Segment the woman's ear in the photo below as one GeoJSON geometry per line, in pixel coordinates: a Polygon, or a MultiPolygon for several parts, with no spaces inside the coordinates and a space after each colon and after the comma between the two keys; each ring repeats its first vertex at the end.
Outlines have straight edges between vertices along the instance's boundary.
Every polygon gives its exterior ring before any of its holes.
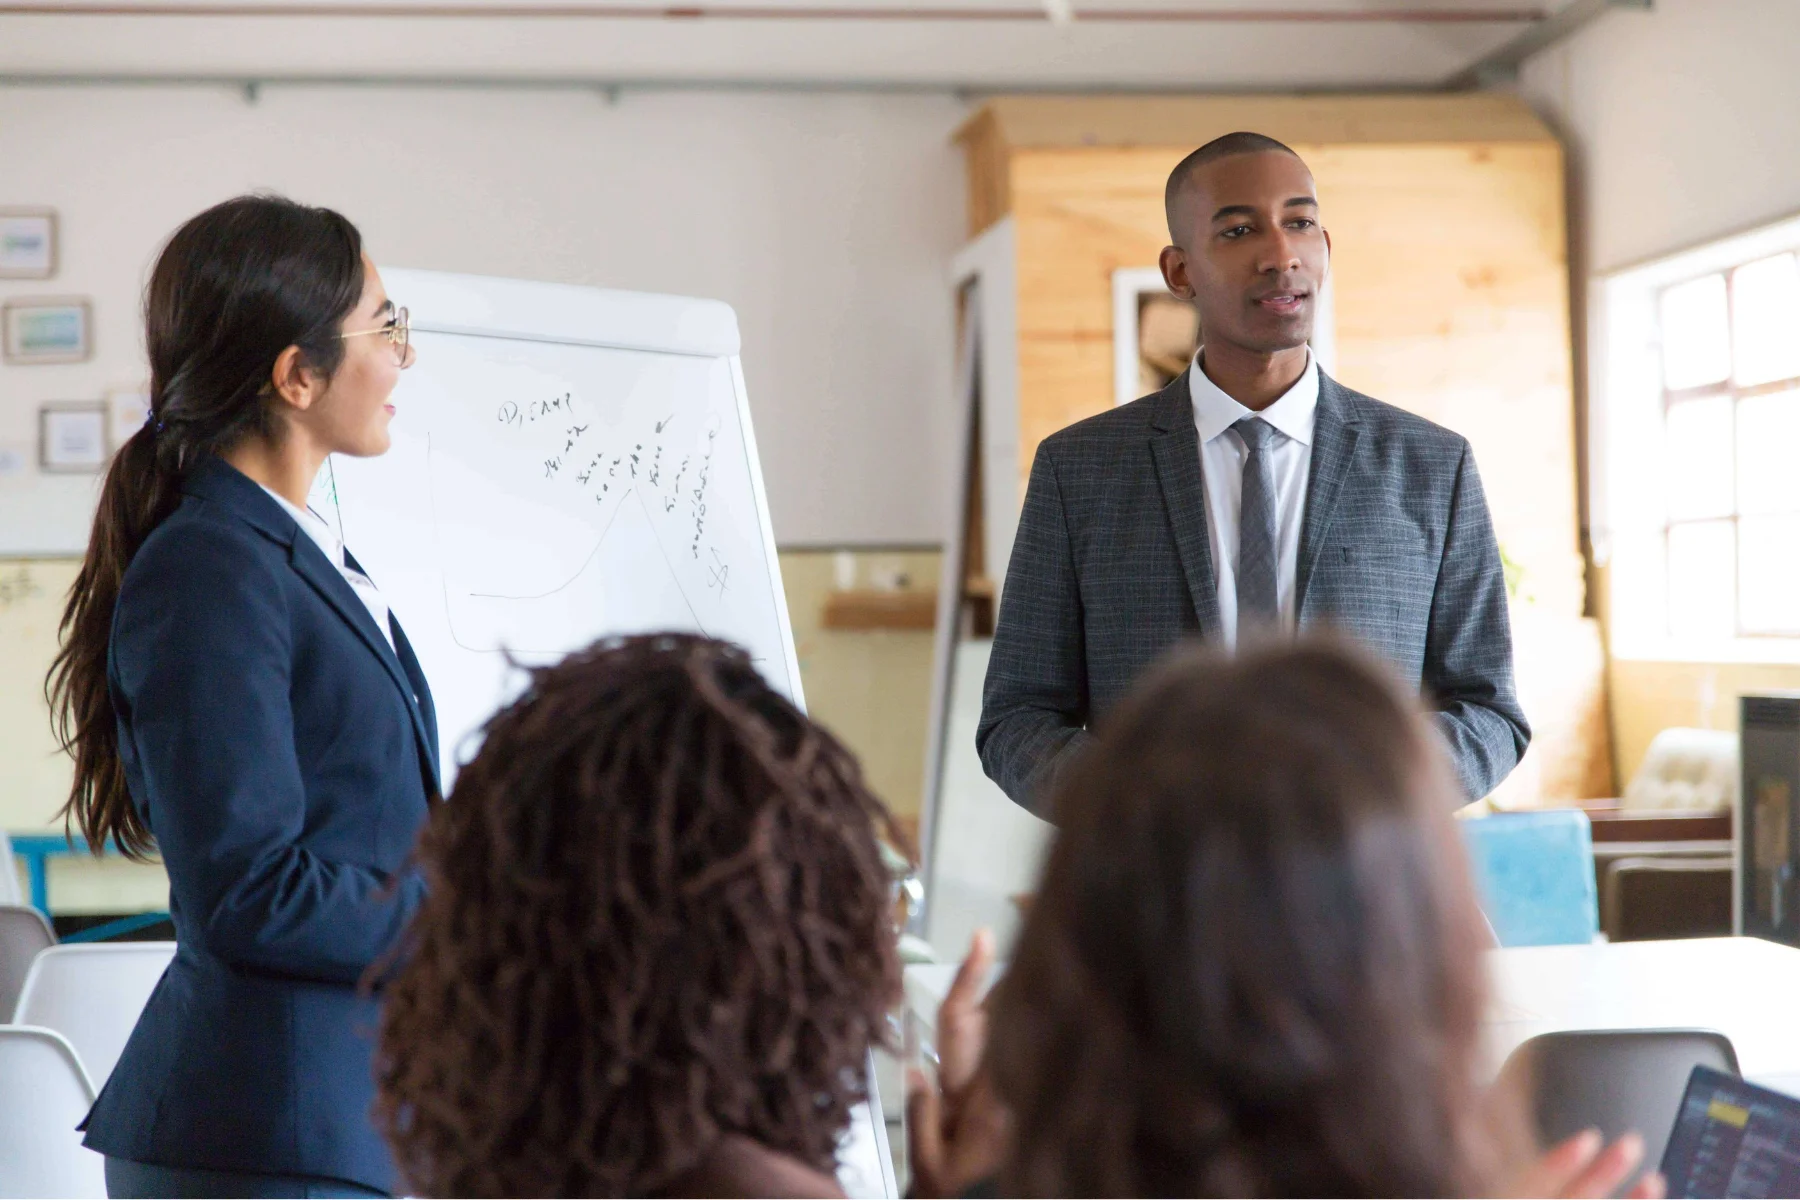
{"type": "Polygon", "coordinates": [[[271,372],[271,385],[277,396],[297,410],[306,411],[318,398],[321,388],[318,373],[305,363],[300,348],[296,345],[290,345],[278,357],[271,372]]]}

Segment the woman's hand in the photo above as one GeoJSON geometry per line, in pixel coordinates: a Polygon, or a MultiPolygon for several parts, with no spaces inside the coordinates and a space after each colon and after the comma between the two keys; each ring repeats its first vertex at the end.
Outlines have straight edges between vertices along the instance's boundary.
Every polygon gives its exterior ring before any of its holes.
{"type": "Polygon", "coordinates": [[[923,1071],[913,1067],[908,1074],[908,1145],[913,1197],[956,1197],[997,1173],[1004,1150],[1007,1118],[995,1095],[983,1061],[987,1042],[987,1014],[980,990],[995,961],[992,935],[981,929],[977,934],[939,1009],[936,1030],[939,1071],[935,1087],[923,1071]]]}
{"type": "MultiPolygon", "coordinates": [[[[1518,1175],[1508,1192],[1519,1197],[1596,1198],[1612,1197],[1616,1189],[1636,1171],[1644,1156],[1644,1140],[1631,1132],[1606,1146],[1599,1130],[1587,1130],[1568,1139],[1548,1151],[1518,1175]]],[[[1646,1172],[1627,1195],[1630,1200],[1660,1200],[1665,1194],[1665,1180],[1654,1170],[1646,1172]]]]}

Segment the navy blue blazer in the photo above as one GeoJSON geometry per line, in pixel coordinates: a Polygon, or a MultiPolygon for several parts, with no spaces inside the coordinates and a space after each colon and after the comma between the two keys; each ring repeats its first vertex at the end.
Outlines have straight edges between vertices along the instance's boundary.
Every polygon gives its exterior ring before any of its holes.
{"type": "Polygon", "coordinates": [[[222,459],[208,459],[191,471],[178,509],[148,537],[126,572],[113,621],[107,672],[131,799],[154,834],[169,876],[177,949],[87,1121],[85,1145],[103,1154],[167,1166],[331,1177],[390,1192],[399,1186],[391,1156],[371,1123],[372,1061],[378,1004],[356,991],[360,976],[391,949],[423,897],[424,880],[408,868],[408,857],[438,791],[436,716],[427,682],[396,620],[393,649],[344,577],[279,504],[222,459]]]}

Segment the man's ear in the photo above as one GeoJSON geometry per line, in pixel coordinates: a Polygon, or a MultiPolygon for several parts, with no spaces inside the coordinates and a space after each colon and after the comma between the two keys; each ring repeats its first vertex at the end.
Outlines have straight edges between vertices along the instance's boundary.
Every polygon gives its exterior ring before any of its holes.
{"type": "Polygon", "coordinates": [[[1321,226],[1321,230],[1327,249],[1327,260],[1324,275],[1321,281],[1321,285],[1330,277],[1332,257],[1332,247],[1330,231],[1321,226]]]}
{"type": "Polygon", "coordinates": [[[305,411],[316,401],[321,390],[317,372],[305,363],[300,347],[291,344],[278,356],[271,373],[270,383],[276,395],[283,401],[298,410],[305,411]]]}
{"type": "Polygon", "coordinates": [[[1179,246],[1169,245],[1162,250],[1159,259],[1159,266],[1167,288],[1176,298],[1192,301],[1196,293],[1189,276],[1187,259],[1184,251],[1179,246]]]}

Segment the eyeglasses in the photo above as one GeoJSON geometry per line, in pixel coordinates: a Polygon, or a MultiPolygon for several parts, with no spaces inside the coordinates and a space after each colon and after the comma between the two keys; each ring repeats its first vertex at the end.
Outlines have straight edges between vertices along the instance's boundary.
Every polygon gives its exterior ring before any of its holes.
{"type": "Polygon", "coordinates": [[[338,338],[345,339],[370,335],[382,335],[395,349],[397,362],[404,368],[407,364],[408,350],[410,342],[410,331],[409,310],[404,307],[396,308],[393,318],[385,325],[371,329],[338,334],[338,338]]]}

